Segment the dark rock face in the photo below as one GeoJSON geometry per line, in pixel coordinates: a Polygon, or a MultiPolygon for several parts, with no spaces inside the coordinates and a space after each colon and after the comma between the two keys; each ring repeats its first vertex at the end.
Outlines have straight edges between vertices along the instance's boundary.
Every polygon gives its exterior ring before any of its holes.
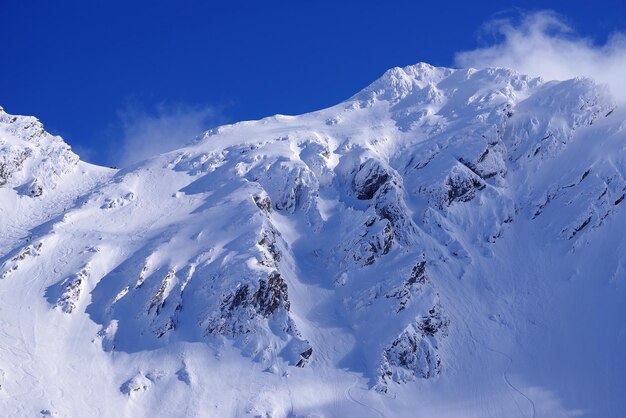
{"type": "Polygon", "coordinates": [[[256,205],[264,212],[269,214],[272,210],[272,204],[271,200],[268,196],[255,195],[253,198],[256,205]]]}
{"type": "Polygon", "coordinates": [[[264,230],[261,235],[261,237],[258,242],[258,244],[263,250],[263,255],[260,264],[267,267],[276,268],[281,259],[281,254],[276,241],[276,233],[272,230],[264,230]]]}
{"type": "Polygon", "coordinates": [[[587,216],[578,226],[574,227],[567,239],[571,239],[573,238],[586,227],[589,225],[592,219],[592,216],[587,216]]]}
{"type": "Polygon", "coordinates": [[[17,270],[18,270],[19,266],[26,258],[35,257],[40,255],[43,244],[42,241],[38,243],[29,245],[23,249],[16,255],[8,261],[4,263],[0,267],[0,280],[5,279],[17,270]]]}
{"type": "Polygon", "coordinates": [[[417,327],[427,335],[432,336],[440,332],[445,336],[447,332],[447,330],[449,323],[449,319],[444,316],[439,305],[436,305],[429,310],[428,315],[423,316],[419,319],[417,323],[417,327]]]}
{"type": "Polygon", "coordinates": [[[398,243],[404,246],[408,246],[413,244],[417,233],[417,229],[409,214],[409,211],[404,200],[403,188],[393,180],[384,184],[376,195],[376,201],[374,206],[376,213],[381,219],[388,220],[392,227],[392,232],[394,237],[398,243]]]}
{"type": "Polygon", "coordinates": [[[176,324],[172,318],[168,318],[163,325],[154,330],[155,335],[159,338],[163,337],[165,335],[170,331],[175,329],[176,328],[176,324]]]}
{"type": "Polygon", "coordinates": [[[497,142],[487,144],[485,149],[478,157],[471,160],[460,158],[458,161],[469,169],[478,176],[484,180],[486,180],[496,176],[505,177],[507,173],[507,166],[504,160],[506,153],[506,148],[501,141],[501,135],[497,133],[497,142]]]}
{"type": "Polygon", "coordinates": [[[165,294],[172,281],[175,277],[174,271],[169,271],[166,275],[162,281],[160,286],[158,290],[151,300],[148,310],[150,313],[153,309],[157,316],[163,307],[165,303],[165,294]]]}
{"type": "Polygon", "coordinates": [[[384,255],[388,254],[392,247],[393,241],[393,230],[390,223],[388,222],[384,225],[381,236],[379,237],[383,239],[376,239],[372,241],[369,241],[369,248],[367,252],[367,257],[365,263],[367,265],[373,264],[374,261],[377,255],[384,255]]]}
{"type": "Polygon", "coordinates": [[[2,186],[6,184],[11,173],[11,172],[5,163],[1,163],[3,164],[0,164],[0,186],[2,186]]]}
{"type": "Polygon", "coordinates": [[[394,239],[394,231],[390,222],[386,219],[379,219],[375,215],[365,221],[364,225],[365,229],[357,238],[343,244],[340,249],[344,254],[344,262],[351,264],[352,263],[363,266],[371,265],[380,257],[389,253],[393,247],[394,239]]]}
{"type": "Polygon", "coordinates": [[[374,159],[369,159],[360,166],[354,178],[353,186],[359,200],[368,200],[372,199],[381,186],[386,183],[390,176],[384,168],[374,159]]]}
{"type": "Polygon", "coordinates": [[[255,307],[258,314],[266,318],[273,314],[279,307],[283,307],[288,312],[290,308],[290,303],[288,299],[287,285],[286,284],[278,272],[274,271],[269,276],[267,280],[260,280],[258,289],[252,297],[252,302],[255,307]]]}
{"type": "Polygon", "coordinates": [[[27,247],[16,256],[11,259],[11,261],[19,261],[23,260],[29,256],[35,256],[39,255],[41,249],[44,243],[40,242],[39,243],[27,246],[27,247]]]}
{"type": "Polygon", "coordinates": [[[486,186],[482,179],[470,170],[469,169],[452,170],[446,181],[447,197],[447,204],[449,205],[456,201],[461,202],[466,202],[471,200],[476,196],[476,191],[484,189],[486,186]]]}
{"type": "Polygon", "coordinates": [[[413,268],[410,277],[406,280],[406,285],[410,285],[418,283],[423,285],[427,281],[426,272],[425,268],[426,264],[425,260],[422,260],[416,264],[413,268]]]}
{"type": "Polygon", "coordinates": [[[386,392],[388,383],[393,382],[399,383],[421,378],[428,379],[439,375],[441,371],[441,361],[438,354],[438,338],[446,336],[449,320],[442,314],[440,306],[436,305],[429,310],[428,314],[418,317],[414,324],[409,325],[383,352],[383,357],[379,371],[379,390],[386,392]]]}
{"type": "Polygon", "coordinates": [[[0,162],[0,187],[5,185],[8,181],[12,174],[22,169],[23,164],[26,159],[32,155],[32,149],[28,147],[20,151],[12,153],[10,149],[1,157],[0,162]]]}
{"type": "Polygon", "coordinates": [[[73,313],[80,298],[84,281],[89,277],[89,271],[88,267],[85,267],[72,278],[66,280],[65,288],[54,307],[68,314],[73,313]]]}
{"type": "Polygon", "coordinates": [[[396,299],[400,301],[395,311],[397,313],[404,311],[412,298],[413,293],[418,292],[422,288],[420,287],[430,281],[426,273],[426,264],[425,260],[420,260],[413,268],[409,277],[401,286],[394,289],[386,294],[385,297],[389,299],[396,299]]]}
{"type": "Polygon", "coordinates": [[[300,354],[300,359],[296,365],[296,367],[304,367],[308,362],[313,352],[313,348],[311,346],[310,348],[301,353],[300,354]]]}
{"type": "MultiPolygon", "coordinates": [[[[268,318],[280,311],[289,312],[290,306],[287,284],[277,271],[273,271],[267,278],[259,280],[258,288],[254,289],[251,284],[242,284],[233,292],[228,294],[222,299],[219,312],[215,315],[208,319],[209,325],[206,330],[210,334],[218,334],[231,336],[242,335],[254,331],[250,320],[268,318]]],[[[290,323],[285,326],[286,331],[291,327],[290,323]]]]}
{"type": "Polygon", "coordinates": [[[461,161],[457,161],[451,168],[445,178],[440,182],[420,186],[417,190],[417,192],[427,197],[430,206],[446,213],[446,209],[456,202],[468,202],[475,198],[478,192],[486,188],[487,184],[482,178],[467,165],[461,161]]]}
{"type": "Polygon", "coordinates": [[[43,188],[36,179],[31,184],[29,188],[29,195],[32,197],[38,197],[42,195],[43,193],[43,188]]]}
{"type": "Polygon", "coordinates": [[[229,305],[228,308],[229,311],[233,311],[241,307],[245,307],[248,300],[249,292],[249,285],[243,285],[238,288],[232,296],[227,297],[224,301],[225,305],[229,305]]]}

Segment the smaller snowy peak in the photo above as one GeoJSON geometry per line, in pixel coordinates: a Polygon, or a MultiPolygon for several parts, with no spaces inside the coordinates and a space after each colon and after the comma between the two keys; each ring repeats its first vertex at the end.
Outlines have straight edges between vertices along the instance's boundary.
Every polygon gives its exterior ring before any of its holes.
{"type": "Polygon", "coordinates": [[[360,103],[362,107],[368,107],[377,101],[385,101],[395,104],[416,96],[409,102],[428,103],[441,103],[443,95],[450,96],[458,91],[462,94],[468,90],[479,91],[500,92],[505,95],[510,95],[515,91],[525,91],[544,83],[540,78],[532,78],[518,73],[512,69],[494,67],[479,70],[473,69],[455,69],[443,67],[435,67],[425,63],[419,63],[411,66],[393,68],[387,71],[377,80],[347,101],[360,103]],[[448,91],[444,95],[442,91],[448,91]]]}
{"type": "Polygon", "coordinates": [[[395,67],[385,72],[382,77],[375,81],[363,90],[355,95],[351,100],[366,102],[370,102],[374,100],[383,100],[392,102],[396,102],[407,97],[412,92],[421,90],[430,85],[436,84],[456,71],[450,68],[434,67],[426,63],[420,63],[404,67],[395,67]]]}
{"type": "Polygon", "coordinates": [[[79,197],[107,181],[115,174],[116,170],[96,166],[83,162],[59,136],[50,135],[36,117],[12,115],[0,109],[0,256],[8,255],[18,245],[22,245],[31,239],[32,229],[58,216],[80,202],[79,197]]]}
{"type": "Polygon", "coordinates": [[[19,194],[34,197],[40,196],[47,191],[55,188],[61,176],[74,170],[80,159],[60,137],[52,135],[45,131],[44,126],[35,117],[11,115],[0,108],[0,187],[13,187],[19,194]]]}

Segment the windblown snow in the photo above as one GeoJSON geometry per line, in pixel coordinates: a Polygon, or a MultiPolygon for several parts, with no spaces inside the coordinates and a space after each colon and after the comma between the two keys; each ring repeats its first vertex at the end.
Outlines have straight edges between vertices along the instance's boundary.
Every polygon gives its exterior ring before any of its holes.
{"type": "Polygon", "coordinates": [[[9,417],[152,416],[374,417],[409,416],[475,417],[620,416],[626,413],[626,201],[626,112],[614,104],[606,90],[585,78],[550,83],[501,68],[457,70],[421,64],[390,70],[364,90],[337,106],[300,116],[277,116],[220,127],[207,132],[185,147],[118,171],[83,163],[60,138],[49,135],[35,118],[9,115],[0,108],[0,415],[9,417]]]}

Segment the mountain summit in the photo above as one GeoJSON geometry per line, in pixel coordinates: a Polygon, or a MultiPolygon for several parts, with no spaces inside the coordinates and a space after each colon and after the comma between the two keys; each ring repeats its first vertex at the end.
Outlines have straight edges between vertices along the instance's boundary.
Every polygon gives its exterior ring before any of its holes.
{"type": "Polygon", "coordinates": [[[212,129],[187,146],[118,171],[86,164],[58,137],[49,136],[35,118],[0,114],[0,409],[8,416],[342,416],[563,416],[575,413],[606,417],[626,409],[625,259],[626,115],[605,90],[587,78],[548,82],[498,67],[481,70],[438,68],[424,63],[390,70],[358,94],[334,107],[298,116],[277,116],[212,129]]]}

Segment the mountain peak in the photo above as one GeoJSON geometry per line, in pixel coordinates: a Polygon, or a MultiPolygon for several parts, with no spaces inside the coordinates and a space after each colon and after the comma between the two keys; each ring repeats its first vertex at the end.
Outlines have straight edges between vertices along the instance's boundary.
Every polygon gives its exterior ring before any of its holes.
{"type": "Polygon", "coordinates": [[[626,165],[624,116],[598,86],[586,79],[549,83],[498,67],[480,70],[439,68],[422,63],[390,70],[351,99],[330,108],[298,116],[278,116],[226,126],[207,132],[201,140],[118,172],[80,163],[62,141],[45,133],[33,119],[0,115],[0,138],[5,166],[15,157],[14,147],[32,148],[32,161],[14,169],[0,190],[0,304],[6,325],[1,341],[12,342],[0,367],[6,413],[19,416],[36,414],[42,395],[64,415],[83,416],[107,408],[132,415],[177,414],[192,407],[222,416],[360,415],[374,406],[385,415],[519,416],[521,404],[543,416],[561,416],[576,410],[599,411],[599,416],[626,409],[622,392],[610,375],[623,375],[626,342],[617,331],[626,323],[624,280],[626,165]],[[49,178],[57,184],[36,197],[19,194],[27,178],[49,178]],[[92,373],[75,373],[86,364],[104,377],[94,382],[92,373]],[[224,388],[246,388],[236,396],[224,388]],[[572,369],[583,378],[570,380],[572,369]]]}

